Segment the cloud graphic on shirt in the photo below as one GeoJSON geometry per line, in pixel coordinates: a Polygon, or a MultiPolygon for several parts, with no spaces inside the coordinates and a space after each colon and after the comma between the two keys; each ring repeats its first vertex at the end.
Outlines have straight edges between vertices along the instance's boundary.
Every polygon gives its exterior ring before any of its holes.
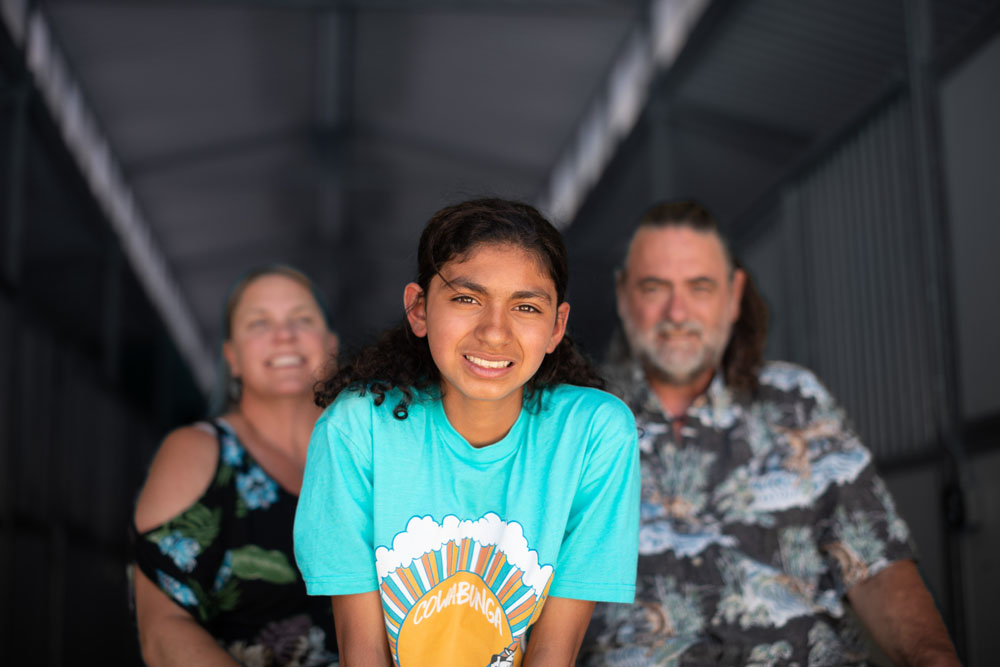
{"type": "Polygon", "coordinates": [[[425,554],[439,551],[450,542],[460,543],[464,540],[470,540],[482,546],[496,545],[505,555],[508,562],[520,571],[523,583],[532,588],[536,597],[541,597],[554,570],[551,565],[540,566],[537,552],[529,548],[520,523],[503,521],[499,516],[491,512],[476,520],[461,520],[453,515],[447,515],[439,524],[431,516],[415,517],[410,519],[404,531],[396,535],[392,542],[392,548],[378,547],[375,552],[377,573],[380,581],[399,568],[408,566],[425,554]]]}

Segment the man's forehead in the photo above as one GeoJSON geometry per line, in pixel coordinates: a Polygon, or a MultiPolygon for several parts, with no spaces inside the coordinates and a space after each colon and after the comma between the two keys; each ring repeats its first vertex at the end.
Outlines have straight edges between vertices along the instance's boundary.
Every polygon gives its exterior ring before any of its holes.
{"type": "Polygon", "coordinates": [[[688,227],[670,226],[668,227],[642,227],[636,233],[630,246],[625,268],[628,273],[660,273],[666,271],[675,271],[710,274],[726,273],[727,267],[726,255],[720,239],[714,233],[697,231],[688,227]]]}

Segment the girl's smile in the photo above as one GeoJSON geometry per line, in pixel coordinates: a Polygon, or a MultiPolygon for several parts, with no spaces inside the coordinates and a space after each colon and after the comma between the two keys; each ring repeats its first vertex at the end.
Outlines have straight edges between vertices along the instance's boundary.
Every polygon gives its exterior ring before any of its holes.
{"type": "Polygon", "coordinates": [[[407,285],[404,295],[411,327],[417,336],[427,336],[432,358],[441,375],[442,400],[451,424],[474,445],[475,432],[493,431],[504,425],[496,439],[502,438],[520,413],[524,384],[533,377],[547,353],[553,351],[563,337],[569,310],[568,303],[558,304],[555,284],[535,254],[518,246],[493,244],[475,247],[460,261],[453,260],[444,265],[439,275],[434,276],[426,293],[415,283],[407,285]]]}

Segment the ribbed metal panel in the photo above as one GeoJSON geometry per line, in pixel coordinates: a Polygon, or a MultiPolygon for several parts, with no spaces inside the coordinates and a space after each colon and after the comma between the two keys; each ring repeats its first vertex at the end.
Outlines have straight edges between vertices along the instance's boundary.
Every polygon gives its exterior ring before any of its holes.
{"type": "Polygon", "coordinates": [[[932,5],[935,32],[934,36],[935,50],[939,52],[946,50],[964,38],[985,20],[995,19],[1000,8],[1000,4],[995,0],[936,0],[932,5]]]}
{"type": "Polygon", "coordinates": [[[931,287],[925,277],[917,211],[915,161],[909,109],[903,101],[876,116],[784,188],[773,205],[740,222],[740,228],[756,230],[737,247],[771,308],[768,357],[784,358],[811,366],[842,404],[859,433],[881,462],[913,458],[935,448],[940,407],[933,404],[932,342],[927,333],[938,324],[928,320],[925,295],[931,287]]]}
{"type": "Polygon", "coordinates": [[[137,485],[155,444],[150,427],[128,401],[105,384],[95,364],[63,340],[31,323],[0,293],[0,387],[6,400],[0,410],[0,566],[0,600],[19,600],[16,613],[11,606],[3,606],[2,629],[32,651],[32,658],[15,646],[11,664],[64,664],[68,651],[97,650],[91,639],[105,632],[120,638],[109,661],[119,665],[132,656],[130,623],[126,609],[124,585],[125,534],[137,485]],[[72,611],[81,598],[100,613],[81,617],[72,611]],[[86,563],[87,576],[75,576],[86,563]]]}
{"type": "Polygon", "coordinates": [[[755,0],[740,3],[718,34],[706,55],[688,71],[676,90],[681,100],[704,108],[729,110],[744,118],[802,132],[821,132],[846,120],[855,109],[875,98],[900,71],[900,63],[906,61],[901,2],[867,2],[856,0],[830,0],[803,2],[796,0],[755,0]]]}
{"type": "Polygon", "coordinates": [[[784,223],[802,225],[803,259],[811,268],[805,295],[810,304],[812,364],[851,415],[859,431],[880,460],[909,458],[935,445],[937,407],[932,405],[932,375],[930,351],[924,308],[926,290],[917,217],[910,115],[901,103],[885,111],[803,177],[796,187],[801,218],[784,223]]]}

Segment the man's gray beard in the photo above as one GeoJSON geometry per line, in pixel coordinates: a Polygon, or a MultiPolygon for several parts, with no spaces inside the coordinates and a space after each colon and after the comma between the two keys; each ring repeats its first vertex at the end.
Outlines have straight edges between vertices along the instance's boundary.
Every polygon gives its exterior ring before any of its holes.
{"type": "Polygon", "coordinates": [[[705,339],[705,333],[702,328],[696,327],[700,335],[701,346],[697,353],[686,358],[683,363],[671,363],[666,349],[658,347],[655,343],[655,339],[658,335],[658,330],[662,324],[651,332],[654,342],[650,342],[643,334],[635,331],[630,322],[623,319],[623,328],[633,357],[643,365],[644,370],[659,382],[675,386],[686,386],[710,369],[716,368],[721,360],[722,352],[705,339]]]}

